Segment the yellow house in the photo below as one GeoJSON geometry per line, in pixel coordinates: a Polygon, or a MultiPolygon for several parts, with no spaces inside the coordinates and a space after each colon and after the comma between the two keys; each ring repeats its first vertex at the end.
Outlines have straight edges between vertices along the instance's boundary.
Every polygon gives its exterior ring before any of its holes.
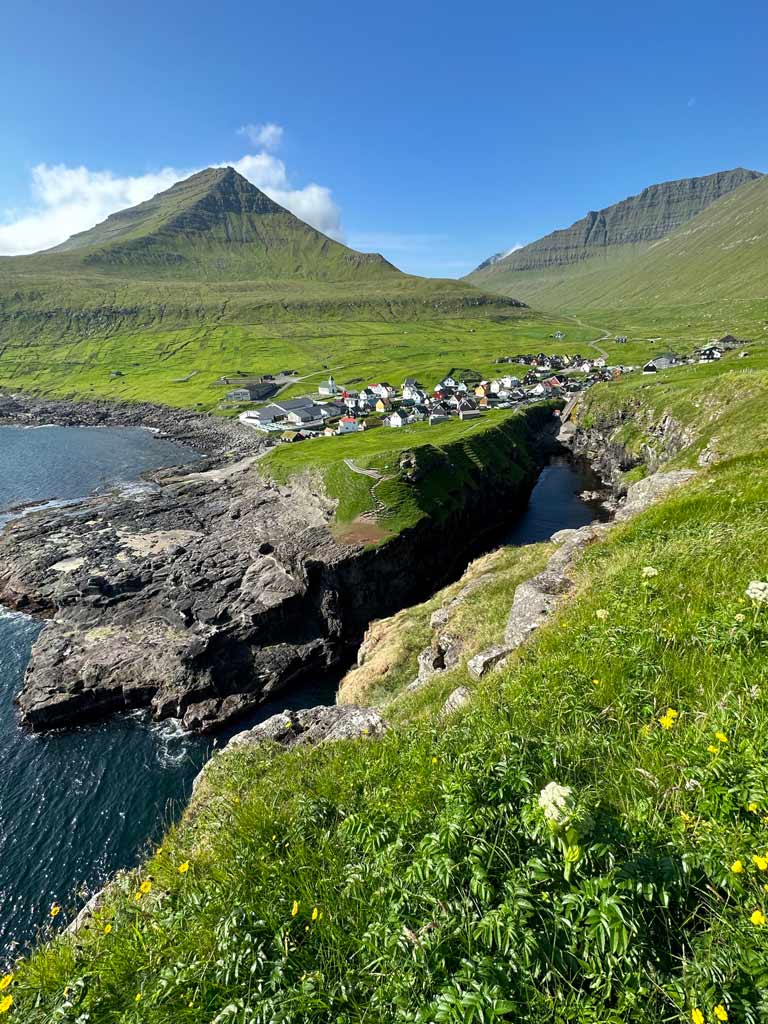
{"type": "Polygon", "coordinates": [[[391,406],[391,404],[388,399],[379,398],[375,405],[376,411],[382,413],[387,411],[391,406]]]}

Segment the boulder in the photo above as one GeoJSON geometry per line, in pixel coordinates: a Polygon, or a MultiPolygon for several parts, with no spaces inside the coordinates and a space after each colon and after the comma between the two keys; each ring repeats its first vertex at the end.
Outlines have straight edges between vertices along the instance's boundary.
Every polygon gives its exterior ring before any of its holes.
{"type": "Polygon", "coordinates": [[[461,686],[452,691],[446,700],[440,712],[440,717],[443,718],[448,716],[467,704],[471,697],[471,692],[466,686],[461,686]]]}

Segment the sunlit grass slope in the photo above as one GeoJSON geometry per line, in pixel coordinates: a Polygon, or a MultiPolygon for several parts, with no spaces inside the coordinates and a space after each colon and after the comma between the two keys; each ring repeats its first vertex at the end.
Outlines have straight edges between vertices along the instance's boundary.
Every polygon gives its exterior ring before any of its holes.
{"type": "Polygon", "coordinates": [[[536,308],[564,311],[591,309],[631,309],[643,305],[671,307],[751,301],[765,303],[768,293],[768,177],[763,176],[724,195],[683,225],[645,247],[618,246],[569,264],[517,271],[494,268],[472,275],[472,280],[483,288],[514,295],[536,308]]]}
{"type": "Polygon", "coordinates": [[[502,409],[472,420],[453,419],[431,426],[424,422],[396,429],[381,427],[341,437],[321,439],[274,448],[259,465],[260,472],[284,482],[294,476],[309,477],[337,502],[335,521],[337,533],[342,538],[349,534],[350,528],[364,513],[373,514],[381,541],[427,517],[437,524],[466,503],[468,493],[482,486],[492,493],[494,479],[507,486],[532,473],[531,437],[552,417],[553,403],[543,403],[522,413],[502,409]]]}
{"type": "Polygon", "coordinates": [[[412,309],[401,318],[323,317],[310,313],[241,324],[201,325],[181,329],[97,334],[93,337],[53,334],[37,340],[19,339],[0,342],[0,387],[58,396],[156,402],[176,406],[216,407],[230,387],[216,382],[223,376],[258,375],[293,368],[308,379],[293,386],[288,394],[312,392],[331,371],[339,384],[360,387],[378,381],[389,381],[399,387],[406,376],[416,376],[430,389],[454,367],[475,369],[481,376],[501,373],[493,361],[500,356],[541,351],[594,353],[588,343],[597,334],[593,328],[515,310],[504,316],[483,317],[474,310],[459,316],[441,316],[431,309],[419,312],[412,309]],[[565,339],[556,343],[551,337],[556,329],[565,329],[565,339]]]}
{"type": "MultiPolygon", "coordinates": [[[[765,406],[765,372],[756,355],[739,379],[751,402],[715,404],[708,420],[700,405],[736,371],[728,366],[673,373],[645,389],[643,384],[594,389],[587,415],[609,424],[620,407],[641,414],[646,432],[668,411],[690,427],[693,465],[698,434],[721,431],[720,457],[676,493],[587,550],[575,569],[573,596],[512,664],[477,685],[461,666],[415,695],[401,693],[433,605],[406,613],[403,646],[371,692],[394,727],[383,740],[351,742],[288,754],[246,749],[216,759],[185,818],[141,869],[117,882],[91,927],[79,940],[55,938],[12,971],[10,1021],[169,1024],[244,1022],[490,1022],[621,1024],[727,1020],[760,1024],[768,1013],[768,609],[751,581],[768,581],[768,438],[751,405],[765,406]],[[449,719],[437,717],[448,688],[460,683],[473,687],[471,703],[449,719]],[[538,800],[550,782],[568,788],[550,825],[538,800]]],[[[527,571],[538,571],[548,549],[539,545],[519,557],[493,556],[482,566],[493,578],[461,613],[468,651],[500,634],[514,586],[527,571]]]]}

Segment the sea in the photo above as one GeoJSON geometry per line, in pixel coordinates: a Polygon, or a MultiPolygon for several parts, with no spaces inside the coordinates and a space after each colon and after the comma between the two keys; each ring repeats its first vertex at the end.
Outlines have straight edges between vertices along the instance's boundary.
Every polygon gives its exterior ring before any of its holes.
{"type": "MultiPolygon", "coordinates": [[[[33,643],[43,626],[40,621],[0,608],[0,970],[57,926],[63,925],[116,870],[134,866],[181,812],[189,796],[193,779],[210,755],[214,740],[186,735],[175,720],[154,723],[144,711],[73,729],[34,734],[20,727],[14,699],[21,686],[33,643]],[[48,913],[54,901],[64,909],[54,922],[48,913]]],[[[152,468],[186,463],[198,457],[190,450],[138,428],[34,427],[0,426],[0,529],[14,516],[29,514],[29,505],[65,504],[96,492],[117,487],[135,490],[152,485],[141,482],[141,473],[152,468]]],[[[566,459],[554,459],[542,472],[526,510],[511,521],[506,543],[520,544],[544,540],[558,529],[583,525],[596,517],[596,508],[578,497],[581,490],[595,488],[595,478],[566,459]]],[[[238,728],[244,728],[281,710],[333,702],[337,679],[328,678],[264,705],[238,728]]]]}

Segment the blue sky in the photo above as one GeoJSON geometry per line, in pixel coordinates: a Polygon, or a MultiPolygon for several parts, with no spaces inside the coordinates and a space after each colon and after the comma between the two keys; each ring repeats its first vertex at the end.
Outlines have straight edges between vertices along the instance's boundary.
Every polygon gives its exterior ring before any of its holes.
{"type": "Polygon", "coordinates": [[[765,4],[659,3],[441,4],[414,2],[267,5],[168,0],[127,5],[4,0],[0,41],[0,253],[40,248],[169,183],[174,174],[231,161],[301,215],[358,248],[380,250],[405,271],[457,277],[494,252],[525,242],[658,181],[742,165],[768,171],[768,108],[764,70],[768,15],[765,4]]]}

